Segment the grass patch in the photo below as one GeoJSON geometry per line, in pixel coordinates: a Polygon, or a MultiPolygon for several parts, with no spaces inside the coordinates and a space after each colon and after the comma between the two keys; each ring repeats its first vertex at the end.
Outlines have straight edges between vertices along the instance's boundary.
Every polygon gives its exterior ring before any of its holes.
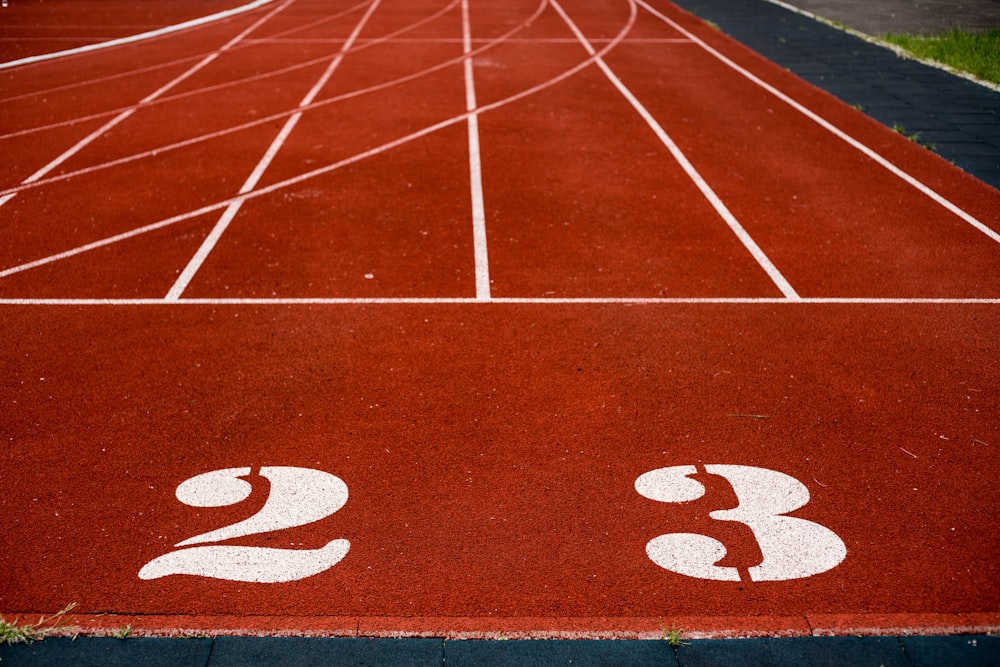
{"type": "Polygon", "coordinates": [[[687,644],[683,640],[683,629],[671,625],[669,628],[661,623],[660,626],[663,632],[662,639],[666,641],[673,649],[687,644]]]}
{"type": "Polygon", "coordinates": [[[53,615],[46,617],[40,617],[36,623],[20,623],[18,618],[10,623],[0,616],[0,644],[7,645],[21,643],[29,643],[33,641],[43,639],[53,632],[65,627],[65,616],[76,606],[74,602],[53,615]]]}
{"type": "Polygon", "coordinates": [[[936,151],[936,145],[930,142],[921,141],[919,132],[909,133],[904,126],[897,123],[892,126],[893,130],[899,134],[931,151],[936,151]]]}
{"type": "Polygon", "coordinates": [[[884,40],[900,47],[920,58],[930,59],[971,74],[985,81],[1000,84],[1000,30],[991,30],[983,32],[966,32],[956,28],[946,33],[936,36],[927,36],[904,34],[888,34],[881,36],[884,40]]]}

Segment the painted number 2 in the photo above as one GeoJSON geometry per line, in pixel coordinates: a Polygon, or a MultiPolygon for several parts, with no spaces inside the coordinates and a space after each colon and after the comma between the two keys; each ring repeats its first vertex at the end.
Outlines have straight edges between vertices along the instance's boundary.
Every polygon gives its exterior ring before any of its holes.
{"type": "MultiPolygon", "coordinates": [[[[307,468],[270,466],[260,468],[260,474],[270,482],[270,493],[263,507],[254,515],[242,521],[183,540],[175,547],[189,547],[167,553],[147,563],[139,572],[139,578],[149,580],[173,574],[187,574],[236,581],[270,583],[293,581],[315,575],[337,564],[348,552],[351,543],[345,539],[335,539],[319,549],[293,549],[222,545],[192,546],[302,526],[330,516],[343,507],[348,497],[347,486],[338,477],[322,471],[307,468]]],[[[177,486],[176,497],[180,502],[193,507],[219,507],[237,504],[251,496],[251,484],[243,478],[251,474],[251,467],[214,470],[189,478],[177,486]]]]}
{"type": "MultiPolygon", "coordinates": [[[[809,499],[808,489],[793,477],[773,470],[741,465],[705,465],[705,472],[728,479],[738,500],[736,508],[709,512],[709,517],[716,520],[739,522],[750,528],[759,545],[763,561],[748,570],[751,581],[777,581],[808,577],[831,569],[843,561],[847,552],[843,541],[831,530],[814,522],[784,515],[806,505],[809,499]]],[[[738,568],[715,565],[726,555],[726,547],[715,538],[693,533],[669,533],[648,541],[645,552],[653,562],[669,571],[696,578],[723,581],[741,581],[738,568]]],[[[705,486],[689,476],[698,473],[696,466],[673,466],[650,471],[640,476],[634,484],[638,493],[651,500],[668,503],[682,503],[696,500],[706,493],[705,486]]]]}

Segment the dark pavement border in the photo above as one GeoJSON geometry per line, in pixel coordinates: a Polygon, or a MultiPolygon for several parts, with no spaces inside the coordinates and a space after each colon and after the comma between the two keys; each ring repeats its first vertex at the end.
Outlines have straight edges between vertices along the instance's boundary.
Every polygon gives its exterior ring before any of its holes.
{"type": "Polygon", "coordinates": [[[674,4],[716,25],[721,31],[812,84],[823,89],[889,127],[899,127],[899,131],[925,145],[932,144],[937,154],[993,187],[1000,189],[1000,92],[935,67],[897,55],[894,51],[832,26],[765,0],[673,0],[674,4]]]}
{"type": "Polygon", "coordinates": [[[926,667],[946,665],[969,667],[993,667],[1000,659],[1000,637],[985,635],[941,636],[812,637],[692,640],[675,647],[663,640],[481,640],[254,637],[182,638],[82,638],[54,637],[30,644],[0,646],[0,664],[31,667],[73,665],[78,667],[140,664],[144,667],[203,666],[207,667],[324,665],[328,667],[366,665],[389,667],[445,665],[452,667],[479,665],[566,665],[583,666],[626,665],[630,667],[702,667],[748,665],[775,667],[842,665],[884,667],[926,667]]]}

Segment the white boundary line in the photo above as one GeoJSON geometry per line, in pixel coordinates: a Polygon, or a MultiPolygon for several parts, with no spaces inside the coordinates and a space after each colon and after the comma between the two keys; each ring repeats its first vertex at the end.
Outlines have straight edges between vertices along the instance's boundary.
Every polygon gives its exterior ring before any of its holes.
{"type": "MultiPolygon", "coordinates": [[[[94,299],[0,298],[0,305],[288,305],[439,304],[465,304],[478,303],[501,304],[620,304],[627,305],[656,304],[886,304],[981,304],[1000,305],[1000,298],[757,298],[751,297],[685,298],[493,298],[487,301],[469,298],[447,298],[440,298],[231,298],[179,299],[175,301],[160,299],[94,299]]],[[[124,239],[217,209],[242,198],[238,197],[190,213],[163,221],[64,253],[0,272],[2,276],[124,239]]],[[[379,152],[468,117],[466,113],[380,147],[373,152],[379,152]]],[[[479,109],[478,113],[499,107],[533,93],[536,89],[531,89],[479,109]]],[[[301,176],[307,178],[343,166],[339,163],[301,176]]],[[[271,186],[248,194],[246,198],[260,196],[278,188],[271,186]]],[[[580,70],[582,66],[577,66],[547,84],[550,85],[580,70]]],[[[368,156],[365,152],[345,161],[350,163],[368,156]]],[[[691,40],[710,51],[713,50],[692,35],[691,40]]],[[[615,44],[608,44],[597,57],[608,51],[615,44]]],[[[787,97],[771,89],[779,98],[788,101],[787,97]]],[[[292,184],[283,182],[275,185],[283,187],[292,184]]],[[[740,67],[728,62],[731,67],[741,71],[740,67]]],[[[597,59],[593,55],[583,65],[597,59]]],[[[716,56],[726,62],[725,58],[716,52],[716,56]]],[[[642,0],[638,0],[644,7],[649,8],[642,0]]],[[[758,80],[759,85],[770,88],[758,80]]]]}
{"type": "MultiPolygon", "coordinates": [[[[142,106],[155,100],[211,63],[223,53],[229,50],[266,22],[289,6],[295,0],[285,0],[282,4],[274,8],[251,25],[214,52],[208,55],[176,77],[145,97],[137,104],[123,111],[86,136],[47,164],[22,181],[22,185],[38,181],[95,140],[131,116],[142,106]]],[[[16,196],[16,192],[0,197],[0,208],[16,196]]]]}
{"type": "Polygon", "coordinates": [[[752,305],[812,304],[820,305],[1000,305],[1000,298],[808,298],[792,299],[773,297],[637,298],[515,298],[492,298],[488,300],[457,297],[397,298],[186,298],[170,301],[159,298],[145,298],[123,299],[0,298],[0,306],[65,305],[69,306],[96,305],[276,305],[430,305],[438,304],[531,305],[653,305],[713,304],[752,305]]]}
{"type": "MultiPolygon", "coordinates": [[[[155,100],[142,106],[166,104],[277,77],[300,71],[327,61],[339,51],[334,51],[318,57],[276,69],[265,70],[255,74],[189,90],[155,100]]],[[[64,127],[72,127],[81,123],[104,118],[140,106],[136,104],[26,128],[0,134],[0,139],[6,139],[25,136],[64,127]]],[[[450,11],[452,7],[458,6],[460,0],[451,0],[448,5],[415,23],[383,36],[366,40],[356,47],[357,51],[394,40],[394,35],[405,33],[450,11]]],[[[371,0],[363,0],[352,7],[328,16],[322,21],[315,21],[285,32],[289,32],[346,16],[368,5],[371,0]]],[[[80,85],[89,85],[120,77],[114,76],[85,82],[80,85]]],[[[255,44],[254,40],[247,40],[236,49],[251,47],[255,44]]],[[[147,70],[140,69],[124,73],[124,76],[132,76],[147,70]]],[[[180,59],[166,64],[173,65],[197,58],[180,59]]],[[[5,104],[8,100],[17,99],[24,96],[14,98],[0,99],[0,105],[5,104]]],[[[280,117],[284,118],[293,113],[293,110],[288,110],[280,117]]],[[[47,91],[41,90],[30,95],[44,95],[47,91]]],[[[51,90],[66,90],[70,86],[61,86],[51,90]]],[[[336,44],[342,44],[344,39],[337,39],[336,44]]],[[[273,115],[266,123],[275,119],[273,115]]]]}
{"type": "Polygon", "coordinates": [[[472,207],[474,249],[477,300],[489,300],[491,293],[485,214],[485,208],[482,181],[478,118],[473,65],[471,30],[468,0],[462,0],[462,8],[464,71],[467,119],[471,201],[472,207]]]}
{"type": "Polygon", "coordinates": [[[798,102],[728,58],[671,19],[652,7],[644,0],[635,0],[642,7],[690,39],[715,58],[766,91],[787,104],[877,163],[881,166],[984,234],[995,242],[1000,243],[1000,234],[977,219],[869,147],[798,102]]]}
{"type": "MultiPolygon", "coordinates": [[[[20,93],[9,97],[0,97],[0,104],[5,104],[27,98],[40,97],[77,88],[96,85],[128,77],[137,76],[145,73],[159,71],[199,60],[211,52],[204,52],[197,54],[136,69],[60,85],[48,88],[42,88],[29,92],[20,93]]],[[[353,12],[366,4],[366,0],[362,0],[357,5],[323,17],[323,18],[275,33],[268,38],[277,40],[282,36],[290,36],[299,31],[309,30],[321,24],[336,20],[342,16],[353,12]]],[[[242,44],[237,49],[250,47],[265,40],[261,38],[244,40],[242,44]]],[[[120,108],[106,111],[92,116],[96,118],[115,114],[126,109],[120,108]]],[[[15,136],[7,133],[0,138],[15,136]]]]}
{"type": "MultiPolygon", "coordinates": [[[[0,270],[0,278],[41,266],[176,224],[224,208],[237,201],[262,197],[380,154],[463,121],[468,117],[469,111],[457,115],[357,154],[267,186],[211,204],[124,232],[79,246],[56,254],[0,270]]],[[[476,112],[481,114],[513,103],[557,84],[589,66],[594,60],[590,57],[553,78],[507,97],[479,107],[476,112]]],[[[629,3],[632,10],[627,25],[622,28],[619,38],[623,38],[631,28],[635,18],[635,3],[629,3]]],[[[547,0],[540,0],[534,19],[547,5],[547,0]]],[[[614,48],[618,43],[613,41],[602,48],[601,54],[614,48]]],[[[310,108],[317,108],[330,100],[314,103],[310,108]]],[[[511,34],[522,29],[522,25],[510,30],[511,34]]]]}
{"type": "Polygon", "coordinates": [[[134,35],[66,50],[33,56],[0,63],[0,70],[31,64],[44,61],[123,45],[145,40],[196,27],[256,9],[276,0],[255,0],[248,4],[199,18],[134,35]]]}
{"type": "MultiPolygon", "coordinates": [[[[170,301],[176,301],[186,289],[246,200],[241,197],[229,204],[225,211],[169,291],[165,298],[170,301]]],[[[313,86],[297,106],[301,109],[310,105],[334,73],[381,1],[373,0],[368,8],[342,47],[313,86]]],[[[253,191],[262,177],[304,113],[299,111],[289,117],[239,191],[240,196],[253,191]]]]}
{"type": "MultiPolygon", "coordinates": [[[[166,152],[186,147],[285,119],[297,112],[327,107],[346,100],[377,92],[447,69],[463,61],[464,57],[460,55],[416,72],[327,98],[300,109],[296,107],[250,121],[154,148],[149,150],[57,175],[26,185],[0,188],[0,196],[44,186],[142,159],[159,156],[166,152]]],[[[354,53],[375,44],[390,41],[392,34],[400,34],[441,16],[459,5],[460,0],[453,1],[434,14],[386,36],[372,39],[350,51],[354,53]]],[[[240,79],[236,83],[240,84],[300,69],[327,61],[333,53],[322,57],[256,76],[240,79]]],[[[155,100],[154,104],[176,101],[183,98],[229,88],[232,82],[228,82],[155,100]]],[[[476,48],[472,55],[483,52],[505,40],[503,35],[487,44],[476,48]]],[[[29,131],[1,135],[0,140],[35,132],[36,128],[29,131]]],[[[73,120],[70,125],[83,120],[90,120],[107,115],[103,113],[73,120]]],[[[540,0],[536,14],[540,14],[547,5],[545,0],[540,0]]],[[[508,34],[523,30],[525,24],[512,29],[508,34]]],[[[65,125],[61,123],[42,127],[43,130],[65,125]]],[[[362,1],[359,6],[368,4],[362,1]]]]}
{"type": "Polygon", "coordinates": [[[754,258],[764,270],[786,298],[798,299],[799,295],[718,196],[659,123],[615,74],[601,57],[597,56],[592,45],[566,13],[556,0],[549,0],[551,4],[587,51],[593,57],[596,64],[614,86],[626,99],[652,130],[719,215],[724,220],[754,258]]]}

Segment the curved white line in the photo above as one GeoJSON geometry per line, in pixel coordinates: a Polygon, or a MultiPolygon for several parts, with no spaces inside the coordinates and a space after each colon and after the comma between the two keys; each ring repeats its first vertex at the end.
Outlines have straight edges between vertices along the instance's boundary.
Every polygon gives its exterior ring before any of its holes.
{"type": "MultiPolygon", "coordinates": [[[[109,75],[19,94],[10,97],[0,98],[0,104],[4,104],[18,100],[46,95],[91,85],[95,85],[119,79],[178,66],[199,60],[215,51],[209,51],[182,58],[145,67],[109,75]]],[[[358,9],[367,3],[363,0],[356,5],[335,14],[286,30],[271,34],[268,39],[277,39],[297,32],[311,29],[321,24],[335,20],[358,9]]],[[[98,117],[103,117],[125,109],[122,108],[101,113],[98,117]]],[[[244,43],[234,47],[232,51],[247,48],[253,45],[244,43]]],[[[2,135],[0,139],[5,138],[12,135],[2,135]]],[[[38,126],[44,129],[49,126],[38,126]]]]}
{"type": "MultiPolygon", "coordinates": [[[[611,69],[601,57],[594,62],[610,82],[629,103],[668,150],[685,173],[717,213],[727,224],[740,241],[785,296],[797,300],[799,296],[792,286],[768,257],[666,131],[634,94],[611,69]]],[[[592,55],[596,52],[590,42],[566,13],[557,0],[550,0],[553,6],[586,50],[592,55]]]]}
{"type": "MultiPolygon", "coordinates": [[[[221,47],[141,100],[140,104],[152,102],[208,65],[221,55],[236,45],[258,28],[292,4],[295,0],[284,0],[281,4],[264,14],[248,27],[221,47]]],[[[138,106],[122,112],[89,134],[32,174],[22,182],[26,184],[40,180],[96,140],[133,115],[138,106]]],[[[0,197],[0,207],[5,204],[15,195],[10,194],[0,197]]]]}
{"type": "Polygon", "coordinates": [[[6,69],[44,61],[113,47],[153,38],[206,24],[252,10],[275,1],[276,0],[254,0],[248,4],[199,18],[134,35],[66,50],[32,56],[0,63],[0,69],[6,69]]]}
{"type": "MultiPolygon", "coordinates": [[[[0,278],[58,261],[179,223],[229,206],[237,202],[242,202],[270,194],[380,154],[466,120],[471,116],[503,107],[547,89],[575,75],[618,46],[632,30],[637,16],[636,0],[628,0],[631,12],[628,20],[616,36],[600,50],[558,75],[512,95],[441,121],[368,150],[284,180],[177,215],[43,258],[0,270],[0,278]]],[[[549,0],[542,0],[541,6],[549,6],[549,0]]]]}
{"type": "MultiPolygon", "coordinates": [[[[128,106],[96,113],[71,119],[24,129],[0,135],[0,140],[18,137],[58,128],[72,126],[85,122],[99,119],[123,112],[143,109],[209,93],[294,72],[326,62],[341,51],[337,50],[312,59],[239,79],[230,80],[217,84],[194,89],[169,96],[165,96],[149,102],[144,101],[128,106]]],[[[388,34],[353,47],[346,55],[352,55],[359,51],[388,41],[399,35],[404,34],[438,18],[457,6],[460,0],[452,0],[448,5],[419,21],[388,34]]],[[[364,0],[338,16],[346,15],[369,4],[369,0],[364,0]]],[[[286,115],[294,112],[289,110],[286,115]]]]}
{"type": "Polygon", "coordinates": [[[650,5],[644,0],[634,0],[647,11],[687,37],[713,57],[748,80],[794,109],[833,135],[837,137],[947,210],[964,221],[996,243],[1000,243],[1000,233],[978,219],[870,147],[785,93],[765,81],[723,54],[650,5]]]}
{"type": "MultiPolygon", "coordinates": [[[[157,157],[167,152],[190,146],[231,134],[285,119],[299,111],[309,111],[350,99],[390,88],[440,71],[486,51],[501,43],[509,36],[526,28],[547,7],[547,0],[540,0],[536,10],[525,22],[470,52],[444,61],[420,71],[318,101],[298,109],[289,109],[251,121],[112,160],[32,182],[0,189],[0,199],[26,190],[40,187],[151,157],[157,157]]],[[[350,49],[345,55],[350,55],[368,47],[390,39],[395,35],[409,31],[411,26],[350,49]]],[[[174,96],[161,98],[149,104],[154,104],[177,99],[189,93],[184,93],[174,96]]],[[[222,88],[226,83],[208,88],[199,89],[199,93],[222,88]]],[[[454,0],[442,12],[456,6],[460,0],[454,0]]],[[[316,59],[309,64],[321,62],[333,54],[329,54],[323,58],[316,59]]]]}
{"type": "MultiPolygon", "coordinates": [[[[165,298],[176,301],[181,296],[209,256],[242,207],[242,201],[236,201],[228,207],[179,276],[165,298]]],[[[319,78],[298,105],[300,109],[311,104],[336,71],[380,4],[382,0],[371,0],[367,9],[343,45],[340,52],[333,58],[319,78]]],[[[302,117],[304,112],[298,112],[290,116],[240,189],[240,194],[251,191],[255,188],[302,117]]]]}

